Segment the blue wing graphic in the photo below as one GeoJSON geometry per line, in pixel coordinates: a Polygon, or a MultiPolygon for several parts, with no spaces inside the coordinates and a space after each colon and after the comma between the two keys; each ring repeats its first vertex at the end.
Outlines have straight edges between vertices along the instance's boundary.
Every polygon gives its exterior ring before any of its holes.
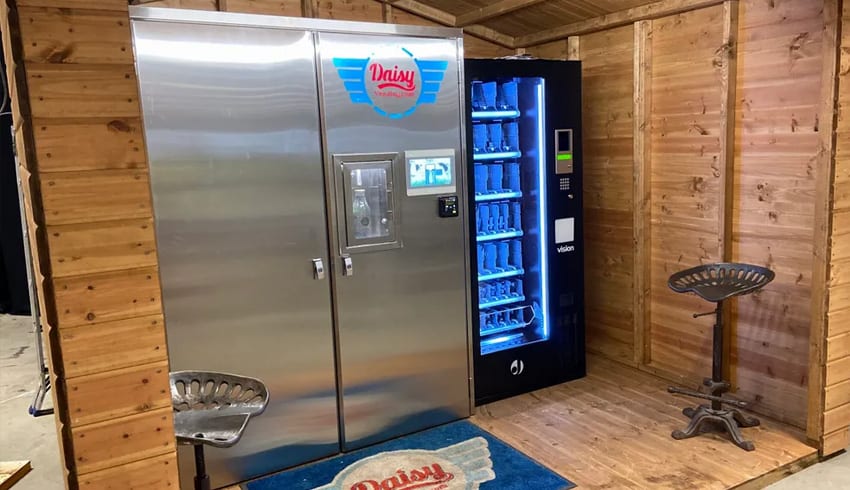
{"type": "Polygon", "coordinates": [[[422,82],[422,88],[416,105],[423,104],[431,104],[435,103],[448,65],[447,61],[426,60],[414,59],[420,71],[422,82]]]}
{"type": "Polygon", "coordinates": [[[496,479],[490,452],[487,440],[479,436],[454,445],[443,448],[435,451],[439,455],[448,459],[460,467],[464,472],[467,482],[467,489],[479,489],[479,484],[496,479]]]}
{"type": "Polygon", "coordinates": [[[351,102],[355,104],[373,104],[367,93],[365,85],[365,78],[366,68],[370,58],[333,58],[333,63],[340,77],[344,83],[345,88],[349,95],[351,102]]]}

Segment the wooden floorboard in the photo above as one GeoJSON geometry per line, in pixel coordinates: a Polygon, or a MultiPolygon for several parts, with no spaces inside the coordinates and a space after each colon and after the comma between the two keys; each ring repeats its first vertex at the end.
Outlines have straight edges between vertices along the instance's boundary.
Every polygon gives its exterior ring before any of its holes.
{"type": "Polygon", "coordinates": [[[693,399],[667,393],[667,382],[655,376],[597,356],[588,356],[588,376],[582,379],[479,407],[472,421],[583,488],[592,489],[638,488],[687,490],[696,489],[757,488],[815,462],[817,457],[816,449],[804,444],[804,434],[797,429],[761,417],[761,427],[744,429],[744,436],[755,443],[756,451],[748,452],[738,449],[721,434],[707,434],[680,442],[669,437],[672,430],[684,428],[687,420],[681,413],[682,408],[695,404],[693,399]]]}

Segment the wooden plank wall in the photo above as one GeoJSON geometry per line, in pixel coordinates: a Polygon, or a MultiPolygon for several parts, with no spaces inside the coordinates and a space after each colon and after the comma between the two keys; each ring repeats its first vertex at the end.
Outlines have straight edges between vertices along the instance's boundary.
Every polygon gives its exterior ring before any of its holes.
{"type": "Polygon", "coordinates": [[[580,37],[579,56],[582,62],[584,175],[584,205],[586,270],[585,285],[586,305],[587,349],[630,364],[633,359],[634,346],[632,301],[634,259],[632,242],[634,201],[632,193],[633,157],[633,114],[634,28],[630,25],[580,37]]]}
{"type": "MultiPolygon", "coordinates": [[[[713,305],[691,296],[673,294],[665,284],[670,273],[702,263],[730,259],[768,266],[777,272],[777,278],[765,291],[740,299],[731,310],[729,375],[739,397],[750,402],[755,411],[806,428],[815,222],[816,186],[825,176],[816,163],[821,152],[819,131],[825,116],[820,88],[826,61],[823,54],[824,0],[742,0],[581,36],[577,43],[583,65],[588,349],[630,365],[635,365],[674,381],[694,385],[710,373],[712,317],[691,318],[690,313],[709,311],[713,305]],[[731,84],[723,81],[727,73],[734,74],[731,84]],[[644,286],[649,290],[649,299],[643,303],[644,286]],[[639,212],[648,205],[648,216],[639,212]],[[647,265],[642,254],[652,257],[647,265]]],[[[544,58],[566,59],[569,42],[559,41],[523,49],[527,53],[544,58]]],[[[845,344],[850,330],[840,330],[829,360],[839,373],[847,373],[845,344]]],[[[850,392],[850,380],[830,392],[830,408],[850,392]]],[[[838,218],[833,225],[837,234],[849,224],[838,218]]],[[[850,55],[845,47],[843,73],[846,78],[850,55]]],[[[842,324],[850,324],[850,314],[836,313],[842,324]]]]}
{"type": "Polygon", "coordinates": [[[148,473],[157,488],[178,487],[165,340],[145,154],[126,0],[71,2],[55,0],[6,0],[2,27],[13,97],[16,138],[27,203],[26,210],[36,264],[39,294],[49,346],[57,424],[69,488],[131,488],[131,474],[148,473]]]}
{"type": "MultiPolygon", "coordinates": [[[[570,39],[578,48],[576,58],[582,61],[582,112],[584,183],[586,334],[587,350],[630,365],[636,366],[633,298],[635,289],[635,256],[632,238],[635,228],[633,219],[635,202],[632,186],[634,174],[634,87],[635,27],[628,25],[570,39]]],[[[570,59],[568,39],[525,48],[524,53],[543,59],[570,59]]]]}
{"type": "Polygon", "coordinates": [[[761,412],[800,427],[806,427],[809,340],[811,316],[815,193],[819,144],[822,58],[823,2],[777,2],[773,5],[757,0],[741,0],[738,46],[738,93],[736,145],[733,250],[733,260],[768,266],[776,273],[776,278],[764,291],[738,299],[732,356],[734,382],[738,389],[736,396],[749,401],[761,412]]]}
{"type": "Polygon", "coordinates": [[[652,60],[648,91],[651,95],[649,119],[650,127],[650,262],[649,355],[650,365],[664,372],[693,379],[711,374],[711,337],[713,317],[692,318],[690,313],[710,311],[713,305],[694,296],[674,293],[667,285],[668,276],[678,271],[699,264],[723,260],[718,240],[722,225],[719,220],[721,205],[719,198],[724,184],[721,171],[721,84],[716,52],[722,44],[723,24],[723,8],[718,6],[654,20],[652,24],[652,60]]]}
{"type": "MultiPolygon", "coordinates": [[[[366,0],[219,0],[136,0],[131,3],[152,7],[167,7],[189,9],[216,10],[231,12],[304,17],[371,22],[382,22],[399,24],[429,26],[441,26],[441,24],[406,11],[396,6],[378,1],[366,0]]],[[[466,33],[464,37],[465,56],[472,58],[489,58],[514,54],[513,50],[490,42],[470,34],[466,33]]]]}
{"type": "Polygon", "coordinates": [[[838,67],[838,112],[836,124],[835,153],[835,170],[833,191],[834,199],[832,220],[831,265],[829,286],[828,321],[825,334],[826,340],[823,350],[824,374],[824,390],[822,401],[824,413],[821,421],[823,429],[823,453],[828,454],[850,447],[850,435],[847,430],[850,425],[850,2],[844,0],[841,20],[840,57],[838,67]]]}

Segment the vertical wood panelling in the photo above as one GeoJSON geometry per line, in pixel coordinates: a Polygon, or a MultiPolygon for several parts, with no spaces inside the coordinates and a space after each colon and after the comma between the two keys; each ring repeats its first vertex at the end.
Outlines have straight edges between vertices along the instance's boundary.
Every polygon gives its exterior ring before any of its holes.
{"type": "Polygon", "coordinates": [[[550,43],[533,46],[525,49],[525,53],[541,59],[545,59],[564,60],[568,58],[568,48],[567,39],[550,43]]]}
{"type": "MultiPolygon", "coordinates": [[[[720,72],[720,126],[721,139],[719,156],[721,179],[718,213],[719,226],[718,253],[722,262],[732,261],[733,240],[733,209],[736,198],[734,182],[736,107],[737,75],[737,47],[739,4],[737,0],[731,0],[723,3],[723,31],[722,44],[715,53],[715,63],[720,72]]],[[[734,382],[731,371],[731,353],[737,349],[737,344],[732,342],[737,325],[735,317],[738,298],[733,298],[723,303],[723,315],[726,320],[723,330],[722,347],[724,354],[722,369],[723,378],[734,382]]]]}
{"type": "Polygon", "coordinates": [[[218,9],[217,1],[223,3],[228,0],[152,0],[131,0],[132,3],[136,3],[147,7],[170,8],[175,8],[201,10],[209,10],[214,11],[218,9]]]}
{"type": "Polygon", "coordinates": [[[514,54],[513,50],[484,40],[468,34],[464,36],[464,56],[467,58],[495,58],[514,54]]]}
{"type": "Polygon", "coordinates": [[[835,150],[835,169],[833,185],[834,206],[831,224],[832,238],[829,288],[827,292],[828,302],[828,322],[825,328],[825,341],[823,357],[819,360],[824,364],[824,403],[822,454],[827,455],[844,449],[850,445],[850,373],[850,296],[846,293],[850,285],[850,205],[847,197],[850,192],[850,1],[836,2],[843,7],[838,25],[839,47],[837,65],[837,108],[835,150]]]}
{"type": "Polygon", "coordinates": [[[776,272],[776,279],[761,292],[739,299],[732,360],[738,397],[751,402],[753,409],[801,427],[806,427],[808,365],[814,229],[819,127],[825,124],[820,115],[822,56],[821,44],[823,23],[821,2],[768,3],[757,0],[742,0],[739,35],[738,124],[736,139],[734,222],[734,260],[767,266],[776,272]]]}
{"type": "Polygon", "coordinates": [[[289,16],[301,16],[302,12],[302,5],[300,0],[219,0],[220,10],[230,12],[247,13],[289,16]]]}
{"type": "Polygon", "coordinates": [[[388,23],[411,25],[434,26],[440,26],[442,25],[430,20],[420,17],[398,8],[393,7],[388,4],[390,10],[388,23]]]}
{"type": "Polygon", "coordinates": [[[633,225],[633,109],[634,27],[625,27],[583,36],[580,41],[580,56],[582,63],[583,107],[584,186],[586,331],[588,350],[631,364],[634,356],[633,311],[633,281],[634,259],[632,241],[633,225]]]}
{"type": "Polygon", "coordinates": [[[318,5],[318,17],[330,19],[372,22],[383,22],[383,16],[381,4],[379,2],[358,0],[319,0],[318,5]]]}
{"type": "Polygon", "coordinates": [[[580,36],[572,36],[567,39],[567,60],[580,60],[580,36]]]}
{"type": "Polygon", "coordinates": [[[651,207],[651,151],[650,128],[652,47],[651,42],[652,21],[640,21],[635,24],[634,81],[634,117],[633,121],[634,135],[633,201],[633,239],[634,249],[633,304],[634,362],[639,365],[648,364],[651,359],[650,338],[650,308],[648,280],[651,275],[650,263],[651,237],[650,211],[651,207]]]}
{"type": "Polygon", "coordinates": [[[721,189],[724,184],[721,157],[723,134],[721,111],[722,64],[718,59],[718,51],[723,45],[723,7],[718,6],[654,20],[652,25],[651,122],[651,218],[650,330],[651,366],[687,378],[701,378],[711,372],[711,335],[712,317],[693,319],[690,313],[710,310],[714,306],[694,296],[674,293],[667,286],[668,277],[679,270],[722,259],[717,241],[720,235],[721,189]]]}
{"type": "Polygon", "coordinates": [[[833,184],[835,177],[835,131],[837,111],[836,101],[838,85],[837,80],[840,38],[840,0],[824,0],[823,18],[821,95],[819,121],[819,150],[816,163],[815,206],[813,245],[812,297],[810,333],[807,420],[807,436],[822,447],[824,412],[850,401],[850,395],[846,401],[840,391],[832,391],[824,387],[826,368],[825,363],[830,357],[827,335],[829,326],[830,285],[846,284],[842,269],[834,269],[831,264],[838,262],[832,258],[835,251],[841,256],[841,247],[833,247],[832,226],[833,218],[833,184]]]}

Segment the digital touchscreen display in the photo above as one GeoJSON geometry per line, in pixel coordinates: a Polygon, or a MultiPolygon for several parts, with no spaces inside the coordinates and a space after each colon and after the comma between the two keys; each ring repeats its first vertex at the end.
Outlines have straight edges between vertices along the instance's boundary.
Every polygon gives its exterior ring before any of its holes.
{"type": "Polygon", "coordinates": [[[453,177],[452,158],[446,157],[432,157],[430,158],[412,158],[408,160],[408,165],[409,187],[413,189],[420,188],[452,186],[453,177]]]}

